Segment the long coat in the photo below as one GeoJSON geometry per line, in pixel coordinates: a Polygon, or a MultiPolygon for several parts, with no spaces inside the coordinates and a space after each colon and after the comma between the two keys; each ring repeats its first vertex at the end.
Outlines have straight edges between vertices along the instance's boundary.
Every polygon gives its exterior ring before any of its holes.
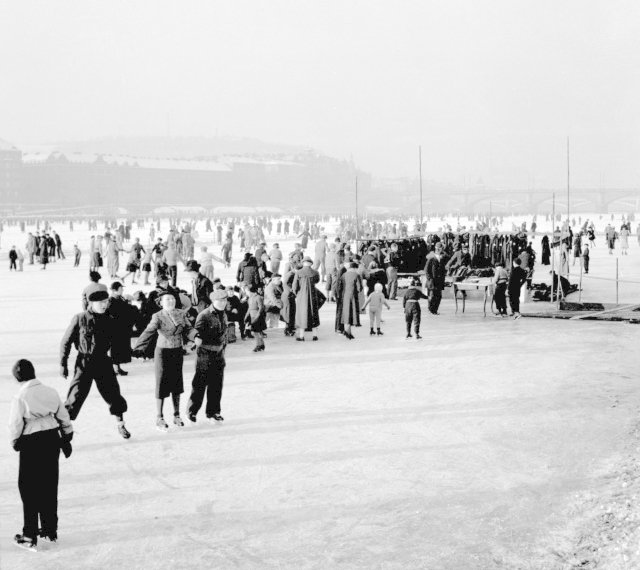
{"type": "Polygon", "coordinates": [[[362,279],[358,271],[354,269],[350,269],[343,274],[340,279],[341,284],[340,288],[342,297],[340,322],[344,325],[351,325],[360,326],[360,304],[359,300],[360,294],[363,290],[362,279]]]}
{"type": "Polygon", "coordinates": [[[293,329],[295,324],[296,306],[296,297],[292,290],[293,281],[295,277],[294,271],[289,271],[283,276],[282,283],[282,288],[283,290],[281,298],[282,302],[282,308],[280,314],[281,319],[289,329],[293,329]]]}
{"type": "Polygon", "coordinates": [[[111,356],[114,364],[118,364],[131,362],[131,346],[132,328],[138,317],[138,310],[121,297],[110,297],[108,303],[106,312],[114,319],[114,328],[115,334],[113,338],[111,349],[111,356]]]}
{"type": "Polygon", "coordinates": [[[306,330],[318,327],[320,323],[318,295],[315,285],[320,281],[320,274],[309,266],[306,266],[296,272],[292,284],[292,291],[296,296],[296,327],[306,330]]]}
{"type": "Polygon", "coordinates": [[[546,235],[542,237],[541,244],[542,247],[541,262],[542,265],[550,265],[550,255],[551,255],[549,242],[549,238],[546,235]]]}
{"type": "Polygon", "coordinates": [[[262,332],[267,328],[266,323],[264,304],[263,297],[257,293],[249,295],[248,302],[248,309],[246,319],[251,326],[251,330],[254,332],[262,332]]]}

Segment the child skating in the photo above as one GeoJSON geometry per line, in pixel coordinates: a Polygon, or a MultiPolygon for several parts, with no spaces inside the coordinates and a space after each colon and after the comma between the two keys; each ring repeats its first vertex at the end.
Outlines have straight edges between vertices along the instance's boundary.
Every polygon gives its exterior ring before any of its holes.
{"type": "Polygon", "coordinates": [[[363,306],[363,311],[368,305],[369,309],[370,329],[370,335],[375,335],[382,336],[383,334],[380,327],[383,305],[389,310],[390,308],[383,293],[383,285],[380,283],[376,283],[374,287],[374,291],[370,293],[366,301],[363,306]],[[374,332],[374,322],[376,329],[377,332],[374,332]]]}
{"type": "Polygon", "coordinates": [[[421,308],[419,304],[419,299],[429,299],[419,288],[419,284],[418,280],[414,278],[411,282],[405,295],[403,298],[403,305],[405,312],[406,329],[407,331],[406,339],[412,338],[411,331],[412,322],[414,324],[414,329],[417,341],[422,338],[419,333],[420,329],[421,315],[421,308]]]}

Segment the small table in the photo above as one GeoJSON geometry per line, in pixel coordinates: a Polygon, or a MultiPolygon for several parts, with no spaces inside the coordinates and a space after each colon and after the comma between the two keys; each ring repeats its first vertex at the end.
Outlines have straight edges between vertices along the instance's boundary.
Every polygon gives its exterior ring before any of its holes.
{"type": "MultiPolygon", "coordinates": [[[[493,296],[493,283],[491,278],[476,278],[478,279],[455,282],[452,284],[454,295],[456,310],[456,314],[458,311],[458,291],[476,290],[480,290],[484,289],[484,299],[483,310],[485,318],[486,316],[486,308],[487,300],[493,296]]],[[[463,294],[462,299],[462,311],[464,314],[465,308],[466,295],[463,294]]]]}

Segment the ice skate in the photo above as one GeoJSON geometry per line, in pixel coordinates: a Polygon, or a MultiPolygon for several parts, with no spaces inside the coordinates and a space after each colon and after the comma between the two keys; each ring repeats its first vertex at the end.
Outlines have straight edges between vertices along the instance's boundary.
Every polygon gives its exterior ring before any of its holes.
{"type": "Polygon", "coordinates": [[[16,534],[13,541],[14,545],[29,551],[34,552],[38,552],[37,543],[32,539],[20,534],[16,534]]]}
{"type": "Polygon", "coordinates": [[[156,423],[156,427],[159,431],[166,432],[168,431],[169,427],[163,417],[158,417],[156,423]]]}
{"type": "Polygon", "coordinates": [[[176,415],[175,414],[173,421],[174,425],[175,425],[178,427],[184,427],[185,424],[184,423],[180,416],[176,415]]]}
{"type": "Polygon", "coordinates": [[[129,432],[125,426],[124,422],[118,424],[118,431],[121,436],[125,439],[129,439],[131,436],[130,432],[129,432]]]}

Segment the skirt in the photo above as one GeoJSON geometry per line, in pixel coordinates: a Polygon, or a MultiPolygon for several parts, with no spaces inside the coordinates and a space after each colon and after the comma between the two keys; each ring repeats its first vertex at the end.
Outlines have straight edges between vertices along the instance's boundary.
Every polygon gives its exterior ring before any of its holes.
{"type": "Polygon", "coordinates": [[[133,263],[128,263],[127,266],[127,272],[129,272],[133,273],[137,271],[138,269],[138,268],[137,264],[133,263]]]}
{"type": "Polygon", "coordinates": [[[154,354],[156,385],[156,398],[165,398],[173,394],[180,394],[184,392],[183,381],[183,351],[182,347],[174,348],[162,348],[156,347],[154,354]]]}
{"type": "Polygon", "coordinates": [[[151,270],[151,264],[149,263],[144,263],[142,266],[142,271],[145,272],[150,272],[151,270]]]}

